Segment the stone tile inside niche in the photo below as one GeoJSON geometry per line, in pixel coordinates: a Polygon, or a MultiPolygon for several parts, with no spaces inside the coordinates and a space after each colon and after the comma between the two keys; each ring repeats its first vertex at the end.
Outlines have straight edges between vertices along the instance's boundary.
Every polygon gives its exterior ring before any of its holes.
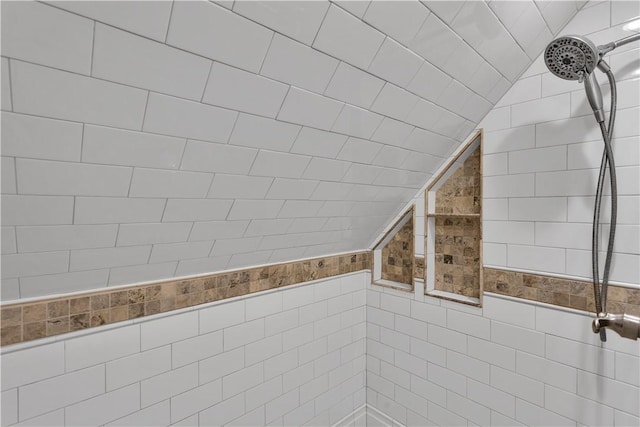
{"type": "Polygon", "coordinates": [[[479,218],[445,217],[436,217],[435,252],[435,290],[476,298],[480,297],[480,248],[481,244],[479,218]]]}
{"type": "Polygon", "coordinates": [[[481,157],[479,148],[477,148],[465,161],[461,167],[456,170],[436,192],[436,197],[435,212],[439,214],[480,214],[481,210],[481,181],[482,177],[480,173],[481,157]]]}
{"type": "Polygon", "coordinates": [[[414,228],[412,219],[406,223],[386,245],[382,249],[382,273],[381,278],[385,280],[411,285],[413,277],[414,228]]]}

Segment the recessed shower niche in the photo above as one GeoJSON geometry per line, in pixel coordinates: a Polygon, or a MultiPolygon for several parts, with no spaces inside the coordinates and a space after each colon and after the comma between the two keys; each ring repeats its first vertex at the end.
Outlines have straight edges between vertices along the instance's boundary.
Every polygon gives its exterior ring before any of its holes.
{"type": "Polygon", "coordinates": [[[448,299],[468,304],[480,306],[482,295],[482,132],[478,131],[458,154],[425,190],[426,242],[425,295],[448,299]]]}
{"type": "Polygon", "coordinates": [[[407,291],[413,291],[414,263],[415,259],[414,252],[414,208],[412,205],[401,217],[394,225],[375,246],[373,250],[373,283],[379,285],[407,291]]]}

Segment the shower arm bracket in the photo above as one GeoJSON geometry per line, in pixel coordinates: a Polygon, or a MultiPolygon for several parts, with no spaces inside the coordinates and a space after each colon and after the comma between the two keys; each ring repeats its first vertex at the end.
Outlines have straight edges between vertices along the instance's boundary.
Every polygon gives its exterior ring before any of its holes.
{"type": "Polygon", "coordinates": [[[640,317],[638,317],[626,314],[621,314],[599,313],[597,317],[593,320],[592,327],[594,333],[598,333],[605,328],[610,329],[618,333],[621,337],[636,340],[640,338],[640,317]]]}
{"type": "Polygon", "coordinates": [[[598,46],[598,51],[601,59],[605,55],[610,52],[616,48],[635,41],[640,40],[640,33],[637,33],[613,42],[598,46]]]}

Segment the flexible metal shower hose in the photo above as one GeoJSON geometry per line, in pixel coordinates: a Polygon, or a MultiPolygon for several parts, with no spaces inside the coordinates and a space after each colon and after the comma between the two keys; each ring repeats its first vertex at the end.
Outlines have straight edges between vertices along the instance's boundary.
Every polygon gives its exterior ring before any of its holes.
{"type": "MultiPolygon", "coordinates": [[[[617,89],[613,73],[609,69],[606,73],[611,89],[611,105],[608,128],[603,121],[599,123],[604,143],[604,150],[599,173],[595,202],[592,238],[592,260],[594,296],[597,314],[606,313],[607,295],[607,290],[614,244],[617,221],[617,182],[614,158],[611,143],[615,122],[617,99],[617,89]],[[599,281],[599,247],[598,240],[600,224],[600,213],[607,166],[609,170],[611,193],[611,214],[609,235],[602,282],[599,281]]],[[[602,341],[606,341],[606,333],[604,327],[600,331],[600,337],[602,341]]]]}

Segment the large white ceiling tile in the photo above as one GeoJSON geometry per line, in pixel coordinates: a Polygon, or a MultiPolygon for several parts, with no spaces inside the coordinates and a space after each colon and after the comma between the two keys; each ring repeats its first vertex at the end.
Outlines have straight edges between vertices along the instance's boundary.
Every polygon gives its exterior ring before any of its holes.
{"type": "MultiPolygon", "coordinates": [[[[376,179],[373,184],[376,185],[382,185],[402,187],[407,187],[417,189],[423,185],[429,175],[425,173],[421,173],[397,169],[383,168],[383,170],[376,179]]],[[[394,201],[393,205],[389,205],[386,209],[387,213],[394,211],[397,207],[394,201]]],[[[386,211],[379,211],[382,216],[386,211]]],[[[364,212],[369,211],[365,207],[364,212]]]]}
{"type": "Polygon", "coordinates": [[[446,108],[451,111],[455,111],[460,112],[474,93],[454,79],[440,96],[436,102],[439,105],[446,108]]]}
{"type": "Polygon", "coordinates": [[[385,36],[381,33],[336,6],[332,5],[328,12],[313,44],[314,47],[353,65],[363,69],[368,67],[383,41],[385,36]]]}
{"type": "MultiPolygon", "coordinates": [[[[315,189],[310,198],[312,200],[349,200],[348,196],[354,185],[353,184],[338,182],[332,182],[322,181],[315,189]]],[[[293,229],[288,231],[293,232],[293,229]]],[[[302,229],[297,231],[303,231],[302,229]]]]}
{"type": "Polygon", "coordinates": [[[344,105],[343,103],[300,89],[292,87],[289,92],[278,115],[278,119],[289,122],[327,130],[331,129],[344,105]]]}
{"type": "Polygon", "coordinates": [[[186,146],[181,165],[181,169],[185,170],[214,172],[219,173],[241,173],[245,174],[249,171],[258,151],[254,149],[232,146],[228,145],[189,140],[186,146]]]}
{"type": "Polygon", "coordinates": [[[8,156],[36,158],[54,160],[60,160],[79,161],[82,143],[82,124],[43,118],[34,116],[15,114],[3,111],[1,132],[2,148],[2,155],[8,156]]]}
{"type": "Polygon", "coordinates": [[[106,2],[80,1],[56,1],[51,3],[57,7],[94,19],[158,41],[165,42],[172,6],[172,2],[154,1],[128,1],[106,2]]]}
{"type": "Polygon", "coordinates": [[[401,146],[406,139],[412,132],[414,127],[405,123],[386,117],[384,119],[374,134],[371,139],[377,141],[390,145],[401,146]]]}
{"type": "Polygon", "coordinates": [[[151,92],[149,98],[144,123],[143,130],[149,132],[216,142],[227,142],[238,114],[237,112],[186,100],[169,96],[158,94],[151,92]]]}
{"type": "Polygon", "coordinates": [[[95,30],[95,36],[92,61],[92,76],[193,100],[199,101],[202,97],[211,66],[211,61],[155,41],[151,41],[111,27],[97,23],[95,30]]]}
{"type": "Polygon", "coordinates": [[[401,166],[404,169],[419,172],[424,172],[432,174],[443,164],[445,160],[443,158],[434,156],[432,155],[414,152],[410,152],[412,153],[409,155],[401,166]]]}
{"type": "MultiPolygon", "coordinates": [[[[299,218],[294,220],[291,226],[288,231],[289,233],[310,232],[320,231],[326,222],[328,218],[317,217],[319,218],[299,218]]],[[[326,183],[329,184],[336,184],[334,183],[326,183]]]]}
{"type": "Polygon", "coordinates": [[[213,175],[209,173],[205,173],[151,169],[136,168],[131,182],[130,197],[171,197],[182,198],[205,197],[210,186],[213,175]]]}
{"type": "Polygon", "coordinates": [[[386,167],[400,168],[411,152],[407,150],[392,146],[385,145],[379,152],[373,162],[374,165],[386,167]]]}
{"type": "Polygon", "coordinates": [[[449,137],[458,139],[461,138],[465,137],[460,135],[465,132],[460,129],[466,124],[466,120],[462,117],[448,111],[444,110],[442,114],[438,119],[436,123],[432,127],[433,131],[449,137]]]}
{"type": "Polygon", "coordinates": [[[278,32],[300,41],[308,45],[312,43],[328,8],[330,4],[329,2],[311,1],[272,1],[268,2],[258,1],[239,1],[234,3],[233,10],[237,13],[266,26],[278,32]]]}
{"type": "Polygon", "coordinates": [[[490,8],[506,28],[512,28],[523,14],[528,11],[531,6],[535,7],[533,0],[516,1],[502,0],[494,0],[487,4],[490,8]]]}
{"type": "Polygon", "coordinates": [[[132,171],[130,167],[111,166],[53,161],[25,159],[17,158],[16,163],[17,190],[21,194],[62,195],[89,196],[127,196],[132,171]]]}
{"type": "Polygon", "coordinates": [[[459,143],[453,139],[417,128],[416,127],[405,143],[406,148],[416,151],[441,157],[445,157],[449,155],[459,143]]]}
{"type": "Polygon", "coordinates": [[[306,179],[315,179],[325,181],[340,181],[345,174],[351,163],[344,161],[320,158],[313,158],[306,169],[303,176],[306,179]]]}
{"type": "Polygon", "coordinates": [[[163,222],[201,221],[221,220],[226,218],[233,202],[229,200],[197,199],[169,199],[162,219],[163,222]]]}
{"type": "Polygon", "coordinates": [[[384,85],[384,81],[344,62],[340,63],[324,93],[325,95],[345,102],[365,108],[369,108],[384,85]]]}
{"type": "Polygon", "coordinates": [[[362,163],[371,163],[383,145],[369,140],[350,137],[344,145],[337,157],[338,159],[362,163]]]}
{"type": "Polygon", "coordinates": [[[370,184],[374,182],[380,173],[384,170],[380,167],[362,164],[353,163],[350,167],[347,172],[343,178],[343,182],[352,183],[366,184],[370,184]]]}
{"type": "Polygon", "coordinates": [[[202,101],[205,103],[222,107],[270,117],[276,116],[288,90],[288,86],[278,82],[239,69],[216,62],[212,66],[211,71],[202,101]]]}
{"type": "Polygon", "coordinates": [[[383,120],[383,116],[373,113],[370,111],[346,104],[340,113],[333,126],[332,131],[357,137],[369,139],[383,120]]]}
{"type": "Polygon", "coordinates": [[[228,144],[280,151],[289,151],[302,127],[282,122],[267,118],[241,113],[235,125],[230,139],[228,144]]]}
{"type": "Polygon", "coordinates": [[[319,201],[287,200],[278,215],[279,218],[294,218],[315,217],[320,209],[323,205],[325,201],[319,201]]]}
{"type": "Polygon", "coordinates": [[[448,75],[425,60],[422,65],[410,83],[408,89],[421,97],[434,102],[441,94],[452,80],[452,78],[448,75]]]}
{"type": "Polygon", "coordinates": [[[472,78],[465,83],[468,87],[485,98],[488,97],[492,90],[501,78],[501,74],[487,62],[483,60],[478,70],[474,74],[472,78]]]}
{"type": "Polygon", "coordinates": [[[371,107],[371,110],[390,117],[400,120],[405,120],[420,98],[415,95],[387,82],[371,107]]]}
{"type": "Polygon", "coordinates": [[[7,2],[2,5],[2,55],[44,65],[88,75],[91,71],[91,59],[93,35],[93,21],[68,13],[39,2],[7,2]]]}
{"type": "Polygon", "coordinates": [[[267,77],[318,93],[322,93],[327,86],[340,62],[325,54],[289,38],[276,34],[273,39],[259,74],[267,77]]]}
{"type": "Polygon", "coordinates": [[[342,8],[346,10],[359,18],[362,18],[369,6],[371,2],[370,0],[332,0],[332,2],[338,5],[342,8]]]}
{"type": "Polygon", "coordinates": [[[423,0],[422,3],[426,6],[441,19],[445,22],[449,23],[452,21],[464,4],[466,2],[463,0],[423,0]]]}
{"type": "Polygon", "coordinates": [[[237,198],[248,199],[260,199],[264,198],[274,179],[267,177],[256,177],[241,175],[215,174],[211,187],[208,193],[208,197],[222,199],[233,199],[237,198]]]}
{"type": "Polygon", "coordinates": [[[420,99],[414,106],[406,120],[413,125],[426,129],[430,129],[440,118],[445,110],[437,105],[427,101],[420,99]]]}
{"type": "Polygon", "coordinates": [[[452,28],[468,43],[473,47],[486,59],[512,81],[521,74],[528,65],[530,60],[514,40],[486,3],[471,1],[465,3],[451,24],[452,28]]]}
{"type": "Polygon", "coordinates": [[[270,188],[265,198],[270,199],[309,199],[319,183],[318,181],[297,179],[276,178],[270,188]]]}
{"type": "Polygon", "coordinates": [[[472,93],[469,97],[467,102],[463,108],[459,112],[462,116],[476,123],[480,121],[492,108],[493,104],[476,94],[472,93]]]}
{"type": "Polygon", "coordinates": [[[460,43],[454,52],[442,67],[445,72],[463,84],[468,85],[468,82],[472,80],[482,64],[484,60],[475,50],[465,43],[460,43]]]}
{"type": "MultiPolygon", "coordinates": [[[[506,25],[507,29],[527,54],[533,59],[541,53],[544,45],[538,50],[540,43],[535,43],[545,31],[552,37],[543,18],[538,9],[532,1],[524,3],[526,6],[522,13],[511,26],[506,25]]],[[[550,38],[546,41],[550,41],[550,38]]]]}
{"type": "Polygon", "coordinates": [[[252,219],[244,234],[245,237],[261,236],[272,235],[285,234],[291,225],[293,221],[292,219],[252,219]]]}
{"type": "Polygon", "coordinates": [[[284,200],[236,200],[234,203],[232,208],[227,217],[228,220],[260,219],[276,218],[284,203],[284,200]]]}
{"type": "Polygon", "coordinates": [[[292,153],[331,158],[335,158],[347,140],[348,136],[307,127],[303,127],[297,137],[290,151],[292,153]]]}
{"type": "Polygon", "coordinates": [[[200,55],[254,72],[258,72],[262,63],[274,32],[211,2],[203,1],[178,1],[173,3],[171,19],[166,43],[200,55]]]}
{"type": "Polygon", "coordinates": [[[416,54],[387,37],[375,56],[368,69],[372,73],[401,87],[406,87],[415,75],[424,61],[416,54]]]}
{"type": "Polygon", "coordinates": [[[92,163],[172,169],[177,169],[180,165],[186,142],[184,139],[146,133],[129,131],[120,129],[88,125],[85,125],[82,149],[82,161],[92,163]]]}
{"type": "Polygon", "coordinates": [[[281,177],[292,178],[300,178],[305,170],[312,157],[294,154],[290,154],[268,151],[260,151],[251,168],[250,175],[261,176],[281,177]]]}
{"type": "Polygon", "coordinates": [[[22,62],[10,60],[13,108],[17,112],[59,119],[139,130],[143,119],[147,93],[143,90],[22,62]]]}
{"type": "Polygon", "coordinates": [[[362,19],[406,46],[412,40],[426,19],[430,12],[423,4],[416,0],[409,1],[373,1],[370,5],[362,19]]]}
{"type": "Polygon", "coordinates": [[[442,67],[448,58],[452,55],[454,51],[461,42],[460,38],[446,25],[439,19],[431,13],[409,46],[414,51],[425,59],[438,67],[442,67]]]}
{"type": "MultiPolygon", "coordinates": [[[[557,0],[536,0],[536,3],[543,17],[552,33],[555,34],[574,16],[577,11],[577,2],[571,0],[567,1],[557,0]]],[[[627,3],[625,2],[614,2],[617,3],[627,3]]]]}

